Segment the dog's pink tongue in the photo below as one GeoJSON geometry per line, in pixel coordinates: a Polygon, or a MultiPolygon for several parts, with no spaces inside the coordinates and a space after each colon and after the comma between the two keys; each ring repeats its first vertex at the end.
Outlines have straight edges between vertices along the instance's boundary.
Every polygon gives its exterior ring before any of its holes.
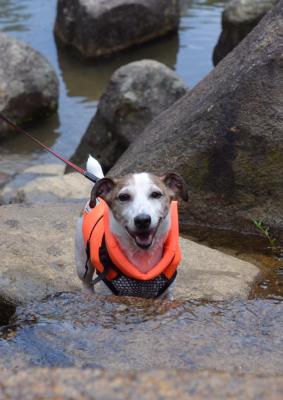
{"type": "Polygon", "coordinates": [[[150,233],[141,233],[137,235],[136,234],[136,239],[137,243],[144,246],[149,245],[151,244],[152,240],[152,233],[148,232],[150,233]]]}

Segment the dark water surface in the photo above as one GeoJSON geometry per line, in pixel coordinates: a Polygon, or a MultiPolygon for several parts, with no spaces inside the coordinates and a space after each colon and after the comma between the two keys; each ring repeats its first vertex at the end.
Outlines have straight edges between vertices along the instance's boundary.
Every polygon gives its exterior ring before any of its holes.
{"type": "MultiPolygon", "coordinates": [[[[60,96],[58,113],[47,120],[39,123],[29,130],[46,143],[69,157],[73,153],[91,118],[95,112],[97,102],[106,84],[114,70],[129,62],[145,58],[152,58],[164,63],[175,70],[191,88],[212,69],[212,51],[220,32],[221,13],[224,1],[212,0],[182,0],[182,16],[178,35],[174,35],[138,48],[113,58],[98,62],[84,62],[69,52],[62,49],[57,48],[53,34],[53,28],[56,10],[56,0],[0,0],[0,30],[4,31],[13,36],[23,40],[39,51],[48,59],[55,69],[60,81],[60,96]]],[[[20,172],[24,166],[39,162],[54,162],[50,155],[44,154],[25,138],[17,138],[1,144],[0,151],[0,171],[5,171],[9,173],[20,172]]]]}

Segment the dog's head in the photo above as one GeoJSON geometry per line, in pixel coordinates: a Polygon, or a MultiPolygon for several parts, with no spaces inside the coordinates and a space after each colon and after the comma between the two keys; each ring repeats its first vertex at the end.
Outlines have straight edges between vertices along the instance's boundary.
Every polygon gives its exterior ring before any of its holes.
{"type": "Polygon", "coordinates": [[[187,188],[185,182],[178,174],[172,173],[168,173],[161,177],[147,173],[134,174],[128,175],[121,178],[114,179],[110,178],[104,178],[100,180],[94,185],[91,195],[90,206],[93,207],[96,203],[96,198],[101,197],[108,205],[115,220],[119,226],[119,230],[127,234],[138,247],[144,249],[149,249],[153,244],[156,236],[162,233],[162,229],[166,229],[164,221],[168,215],[170,204],[172,200],[179,197],[186,201],[188,200],[187,188]]]}

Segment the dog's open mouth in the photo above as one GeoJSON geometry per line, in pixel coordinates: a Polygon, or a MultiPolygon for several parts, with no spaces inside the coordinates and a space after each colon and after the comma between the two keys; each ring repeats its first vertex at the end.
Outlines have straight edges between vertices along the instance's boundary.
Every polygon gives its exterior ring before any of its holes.
{"type": "Polygon", "coordinates": [[[134,239],[136,244],[140,247],[144,249],[145,249],[149,248],[152,244],[154,237],[154,231],[151,230],[151,231],[139,233],[134,233],[133,236],[134,239]]]}
{"type": "Polygon", "coordinates": [[[150,230],[142,231],[138,231],[132,232],[126,225],[126,229],[129,234],[134,240],[137,246],[143,249],[147,249],[150,248],[154,240],[154,238],[159,227],[161,220],[162,219],[160,219],[156,227],[156,228],[150,230]]]}

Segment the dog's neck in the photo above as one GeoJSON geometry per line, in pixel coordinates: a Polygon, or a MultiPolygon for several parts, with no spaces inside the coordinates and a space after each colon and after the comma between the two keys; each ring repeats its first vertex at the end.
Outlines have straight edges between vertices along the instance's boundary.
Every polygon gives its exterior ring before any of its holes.
{"type": "Polygon", "coordinates": [[[132,238],[126,231],[117,221],[110,210],[110,216],[109,220],[111,233],[115,236],[118,242],[120,247],[124,254],[127,258],[140,272],[145,273],[149,271],[161,260],[163,253],[164,244],[167,237],[171,222],[170,219],[170,214],[167,215],[160,225],[155,237],[152,247],[149,249],[142,249],[137,246],[132,238]]]}

